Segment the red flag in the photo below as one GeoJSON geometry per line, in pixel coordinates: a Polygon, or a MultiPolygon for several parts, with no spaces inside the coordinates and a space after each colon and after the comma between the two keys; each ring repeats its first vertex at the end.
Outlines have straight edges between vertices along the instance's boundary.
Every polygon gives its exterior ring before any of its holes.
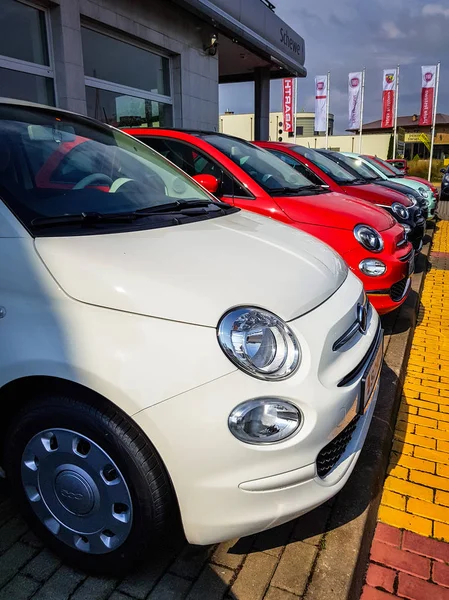
{"type": "Polygon", "coordinates": [[[394,125],[395,99],[396,87],[396,79],[397,75],[396,68],[392,70],[384,70],[383,75],[383,86],[382,119],[381,128],[392,128],[394,125]]]}
{"type": "Polygon", "coordinates": [[[283,78],[283,130],[286,132],[294,132],[293,103],[294,105],[293,98],[294,95],[293,90],[293,78],[283,78]]]}
{"type": "Polygon", "coordinates": [[[422,82],[421,105],[421,110],[419,124],[421,126],[428,126],[432,125],[433,119],[433,115],[436,79],[436,66],[422,66],[422,82]]]}

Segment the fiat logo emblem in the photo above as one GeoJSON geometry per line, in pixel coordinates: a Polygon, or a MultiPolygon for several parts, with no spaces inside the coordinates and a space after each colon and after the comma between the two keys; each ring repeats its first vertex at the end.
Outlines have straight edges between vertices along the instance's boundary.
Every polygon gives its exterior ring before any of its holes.
{"type": "Polygon", "coordinates": [[[317,90],[322,91],[324,88],[324,82],[318,82],[317,85],[317,90]]]}
{"type": "Polygon", "coordinates": [[[359,78],[352,78],[351,81],[351,86],[354,88],[358,87],[360,82],[359,78]]]}
{"type": "Polygon", "coordinates": [[[433,73],[429,72],[428,72],[426,73],[425,74],[425,78],[426,82],[430,82],[431,81],[433,77],[433,73]]]}
{"type": "Polygon", "coordinates": [[[368,312],[366,306],[361,305],[359,304],[357,308],[357,319],[359,327],[359,331],[363,334],[365,334],[367,330],[368,318],[368,312]]]}

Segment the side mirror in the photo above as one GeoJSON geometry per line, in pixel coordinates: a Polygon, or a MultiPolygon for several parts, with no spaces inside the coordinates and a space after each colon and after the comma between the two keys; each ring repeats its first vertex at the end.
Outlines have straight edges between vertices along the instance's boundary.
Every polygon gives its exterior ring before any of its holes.
{"type": "Polygon", "coordinates": [[[440,168],[440,173],[445,174],[446,173],[446,169],[442,168],[441,170],[440,168]]]}
{"type": "Polygon", "coordinates": [[[193,176],[193,179],[208,191],[212,194],[216,194],[218,190],[220,185],[220,181],[215,177],[211,175],[207,174],[200,174],[193,176]]]}

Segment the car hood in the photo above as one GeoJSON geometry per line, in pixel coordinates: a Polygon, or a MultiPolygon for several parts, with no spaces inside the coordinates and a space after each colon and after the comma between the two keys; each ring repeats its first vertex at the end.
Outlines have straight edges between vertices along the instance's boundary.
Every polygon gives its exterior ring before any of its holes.
{"type": "Polygon", "coordinates": [[[421,188],[427,189],[428,185],[429,184],[425,185],[419,181],[405,177],[403,178],[399,177],[395,177],[393,178],[389,178],[388,181],[401,184],[414,189],[417,190],[421,188]]]}
{"type": "Polygon", "coordinates": [[[367,183],[361,185],[343,186],[344,191],[348,194],[352,196],[370,201],[387,206],[391,206],[393,203],[398,202],[408,207],[412,206],[412,202],[404,196],[404,194],[398,191],[371,183],[367,183]]]}
{"type": "Polygon", "coordinates": [[[178,226],[133,232],[83,236],[36,238],[35,243],[36,250],[60,287],[73,299],[98,306],[170,320],[215,327],[223,313],[234,306],[247,305],[262,307],[289,321],[313,309],[325,301],[341,286],[347,275],[347,267],[341,258],[328,246],[299,230],[251,213],[242,211],[222,217],[178,226]]]}
{"type": "Polygon", "coordinates": [[[309,196],[276,197],[275,200],[288,216],[293,220],[300,223],[338,228],[352,231],[356,225],[361,223],[369,225],[380,231],[388,229],[394,225],[395,221],[385,210],[379,208],[368,202],[341,193],[326,193],[309,196]]]}

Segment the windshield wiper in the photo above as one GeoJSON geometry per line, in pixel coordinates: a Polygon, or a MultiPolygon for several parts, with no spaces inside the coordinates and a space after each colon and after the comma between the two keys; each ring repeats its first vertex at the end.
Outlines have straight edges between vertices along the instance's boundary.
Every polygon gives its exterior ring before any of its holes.
{"type": "Polygon", "coordinates": [[[367,182],[365,179],[361,178],[357,178],[345,184],[348,185],[359,185],[366,184],[367,182]]]}
{"type": "Polygon", "coordinates": [[[270,195],[289,194],[293,194],[297,195],[301,194],[305,192],[309,192],[314,191],[312,192],[319,193],[326,192],[329,190],[324,189],[320,186],[315,184],[311,184],[313,185],[302,186],[298,188],[284,187],[269,190],[270,195]]]}
{"type": "Polygon", "coordinates": [[[225,203],[210,201],[186,201],[182,200],[157,206],[128,212],[109,213],[93,212],[85,212],[77,214],[60,215],[45,217],[38,217],[32,220],[31,225],[39,228],[66,225],[82,224],[86,226],[104,223],[128,223],[142,218],[158,216],[170,216],[170,214],[180,214],[186,216],[192,216],[202,214],[207,214],[205,207],[212,205],[222,209],[229,209],[236,210],[233,206],[225,203]]]}
{"type": "Polygon", "coordinates": [[[134,212],[137,214],[148,214],[171,212],[181,211],[188,209],[206,207],[210,205],[218,207],[222,209],[229,209],[234,207],[226,203],[217,201],[207,200],[194,200],[190,201],[186,200],[177,200],[177,201],[147,208],[139,209],[134,212]]]}

